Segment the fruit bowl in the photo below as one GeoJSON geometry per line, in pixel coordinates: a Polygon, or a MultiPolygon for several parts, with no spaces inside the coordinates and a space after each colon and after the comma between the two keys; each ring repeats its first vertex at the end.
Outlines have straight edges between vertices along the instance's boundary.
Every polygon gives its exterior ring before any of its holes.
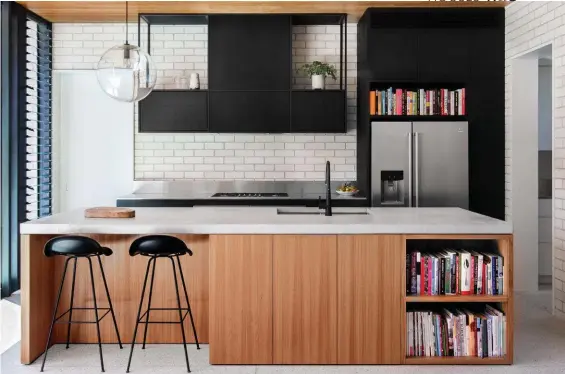
{"type": "Polygon", "coordinates": [[[336,193],[342,196],[351,196],[355,195],[358,191],[358,189],[353,185],[348,182],[340,186],[336,189],[336,193]]]}
{"type": "Polygon", "coordinates": [[[359,192],[357,191],[359,190],[351,191],[346,191],[336,190],[336,193],[342,196],[352,196],[359,192]]]}

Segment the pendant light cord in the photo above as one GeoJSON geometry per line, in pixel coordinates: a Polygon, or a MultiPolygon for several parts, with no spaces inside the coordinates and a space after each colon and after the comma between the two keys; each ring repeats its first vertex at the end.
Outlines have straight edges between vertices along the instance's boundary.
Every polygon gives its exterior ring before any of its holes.
{"type": "Polygon", "coordinates": [[[126,7],[126,16],[125,21],[126,25],[126,36],[125,45],[126,45],[130,44],[128,42],[128,4],[127,0],[125,1],[126,7]]]}

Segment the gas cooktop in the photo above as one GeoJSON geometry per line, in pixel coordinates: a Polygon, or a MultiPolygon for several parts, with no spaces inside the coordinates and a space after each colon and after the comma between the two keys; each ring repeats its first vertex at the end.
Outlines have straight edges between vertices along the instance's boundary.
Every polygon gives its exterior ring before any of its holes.
{"type": "Polygon", "coordinates": [[[223,193],[216,193],[211,197],[216,198],[287,198],[289,194],[285,193],[234,193],[226,192],[228,193],[221,192],[223,193]]]}

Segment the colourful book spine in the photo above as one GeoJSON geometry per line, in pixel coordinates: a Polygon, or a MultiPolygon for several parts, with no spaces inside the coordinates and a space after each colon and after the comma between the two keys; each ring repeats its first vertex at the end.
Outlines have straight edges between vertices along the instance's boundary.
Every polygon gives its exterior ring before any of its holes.
{"type": "Polygon", "coordinates": [[[369,97],[370,105],[370,115],[376,115],[376,91],[370,91],[369,97]]]}
{"type": "Polygon", "coordinates": [[[402,98],[402,89],[396,89],[396,115],[402,115],[402,104],[401,106],[402,98]]]}
{"type": "Polygon", "coordinates": [[[425,285],[427,277],[426,269],[426,265],[427,257],[425,257],[425,256],[421,258],[420,267],[421,267],[420,272],[421,276],[420,277],[420,294],[422,295],[426,295],[426,289],[425,285]]]}
{"type": "Polygon", "coordinates": [[[465,102],[466,96],[465,88],[463,88],[461,89],[462,105],[461,103],[462,111],[461,115],[466,115],[466,106],[465,102]]]}

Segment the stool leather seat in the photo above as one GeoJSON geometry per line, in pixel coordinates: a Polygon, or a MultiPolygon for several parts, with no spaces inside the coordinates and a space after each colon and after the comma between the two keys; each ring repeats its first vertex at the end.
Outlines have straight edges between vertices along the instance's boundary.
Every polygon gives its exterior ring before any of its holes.
{"type": "Polygon", "coordinates": [[[83,256],[100,255],[109,256],[113,254],[113,251],[109,248],[101,246],[97,241],[91,238],[82,236],[63,236],[51,239],[45,244],[44,251],[44,256],[51,257],[56,255],[69,256],[83,256]]]}
{"type": "Polygon", "coordinates": [[[188,254],[192,257],[193,253],[180,238],[164,235],[147,235],[149,236],[144,236],[137,239],[131,244],[129,251],[130,256],[140,255],[147,256],[159,256],[182,255],[188,254]]]}

